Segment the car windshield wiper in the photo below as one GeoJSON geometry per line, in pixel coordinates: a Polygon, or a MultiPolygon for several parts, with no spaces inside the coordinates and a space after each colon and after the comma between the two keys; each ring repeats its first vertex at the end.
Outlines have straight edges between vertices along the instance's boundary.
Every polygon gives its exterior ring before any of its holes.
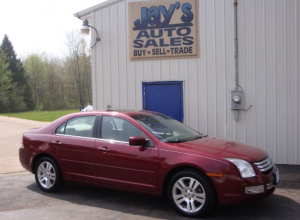
{"type": "Polygon", "coordinates": [[[208,137],[208,135],[204,135],[200,136],[197,136],[191,140],[201,139],[200,138],[208,137]]]}
{"type": "Polygon", "coordinates": [[[193,140],[195,140],[203,138],[203,136],[197,136],[192,139],[193,140]]]}
{"type": "Polygon", "coordinates": [[[185,142],[181,139],[176,139],[178,140],[171,141],[167,141],[167,143],[178,143],[185,142]]]}
{"type": "Polygon", "coordinates": [[[173,141],[165,141],[168,143],[179,143],[191,141],[206,137],[209,135],[200,135],[198,136],[192,137],[181,139],[177,139],[173,141]]]}

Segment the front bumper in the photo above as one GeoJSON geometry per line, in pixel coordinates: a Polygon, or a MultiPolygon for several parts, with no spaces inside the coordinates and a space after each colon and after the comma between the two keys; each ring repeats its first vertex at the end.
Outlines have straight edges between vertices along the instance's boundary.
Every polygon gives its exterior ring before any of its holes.
{"type": "Polygon", "coordinates": [[[221,178],[216,177],[212,177],[212,180],[215,186],[217,192],[219,204],[224,205],[229,205],[245,203],[265,198],[270,195],[275,191],[275,187],[279,180],[279,173],[277,167],[274,165],[272,169],[266,174],[259,172],[255,177],[247,178],[243,178],[239,176],[235,175],[225,175],[221,178]],[[278,172],[277,180],[276,177],[276,172],[278,172]]]}

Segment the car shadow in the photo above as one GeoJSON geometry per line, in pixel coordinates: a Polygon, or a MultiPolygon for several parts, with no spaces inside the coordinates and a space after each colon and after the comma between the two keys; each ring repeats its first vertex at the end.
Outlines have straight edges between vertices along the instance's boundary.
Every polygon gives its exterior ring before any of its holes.
{"type": "MultiPolygon", "coordinates": [[[[59,193],[46,193],[39,189],[37,185],[34,183],[27,186],[28,189],[36,193],[49,197],[70,202],[76,204],[100,208],[135,215],[163,219],[175,220],[178,219],[190,219],[181,216],[175,211],[173,209],[166,198],[162,198],[154,197],[131,193],[110,190],[93,187],[89,187],[75,184],[67,184],[59,193]]],[[[263,200],[253,203],[234,206],[219,206],[215,208],[213,212],[202,218],[212,220],[216,219],[229,220],[250,220],[254,219],[259,220],[268,220],[266,219],[279,220],[285,219],[294,220],[299,220],[300,212],[300,204],[287,197],[275,194],[263,200]]]]}

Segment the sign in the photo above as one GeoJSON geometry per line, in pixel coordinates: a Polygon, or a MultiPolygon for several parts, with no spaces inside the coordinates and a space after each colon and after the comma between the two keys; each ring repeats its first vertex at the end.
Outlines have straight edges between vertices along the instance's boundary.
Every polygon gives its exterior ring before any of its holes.
{"type": "Polygon", "coordinates": [[[166,0],[162,1],[138,2],[129,3],[129,56],[131,60],[165,58],[171,58],[194,57],[198,56],[198,28],[197,5],[197,0],[181,0],[175,1],[166,0]]]}

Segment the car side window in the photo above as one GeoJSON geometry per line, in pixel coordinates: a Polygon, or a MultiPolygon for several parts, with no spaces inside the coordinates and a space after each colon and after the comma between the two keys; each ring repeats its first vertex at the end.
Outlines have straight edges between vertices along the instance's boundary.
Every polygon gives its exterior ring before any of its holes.
{"type": "Polygon", "coordinates": [[[147,138],[147,136],[135,126],[131,123],[128,121],[121,118],[109,116],[103,116],[102,120],[101,131],[101,138],[103,139],[116,140],[116,141],[129,142],[129,138],[133,136],[141,136],[147,138]]]}
{"type": "Polygon", "coordinates": [[[65,124],[67,123],[64,123],[56,129],[56,134],[64,134],[65,132],[65,124]]]}
{"type": "Polygon", "coordinates": [[[65,134],[68,135],[84,137],[93,137],[93,132],[96,116],[86,116],[82,117],[79,117],[68,120],[65,128],[65,134]]]}

